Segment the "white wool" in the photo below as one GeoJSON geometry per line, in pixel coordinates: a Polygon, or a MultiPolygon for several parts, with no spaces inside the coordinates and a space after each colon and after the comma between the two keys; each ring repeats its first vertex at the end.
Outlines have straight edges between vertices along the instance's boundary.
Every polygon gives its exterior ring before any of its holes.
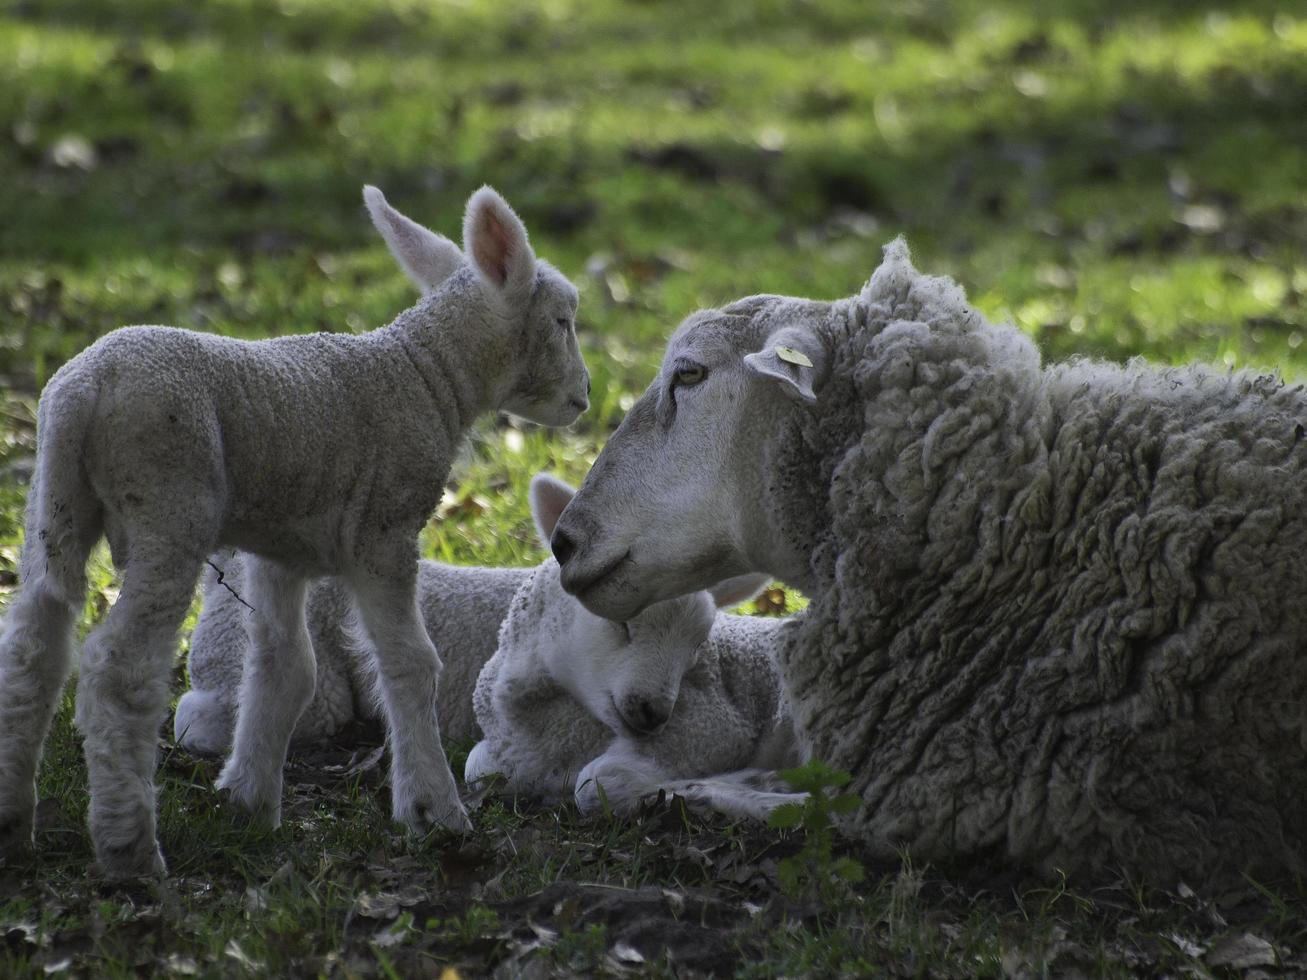
{"type": "Polygon", "coordinates": [[[72,659],[74,625],[86,589],[84,563],[102,534],[124,575],[120,598],[84,645],[75,718],[83,734],[90,780],[90,828],[99,863],[111,877],[159,873],[165,867],[156,842],[154,784],[156,732],[165,715],[176,635],[206,556],[224,545],[252,552],[244,570],[252,641],[241,688],[233,752],[218,782],[238,804],[273,825],[279,821],[282,765],[294,723],[314,694],[315,672],[304,607],[309,576],[338,573],[353,591],[377,659],[391,748],[393,816],[411,828],[469,826],[439,739],[435,693],[441,664],[417,614],[416,535],[434,509],[455,452],[468,426],[487,410],[508,409],[545,424],[569,424],[587,405],[588,380],[573,331],[577,292],[565,278],[535,257],[521,222],[495,191],[484,187],[468,199],[463,260],[456,246],[395,213],[374,188],[365,201],[390,248],[426,294],[422,302],[372,333],[302,335],[252,342],[164,327],[127,327],[108,334],[62,367],[46,387],[39,406],[37,463],[26,512],[21,587],[0,634],[0,853],[31,843],[39,753],[72,659]]]}

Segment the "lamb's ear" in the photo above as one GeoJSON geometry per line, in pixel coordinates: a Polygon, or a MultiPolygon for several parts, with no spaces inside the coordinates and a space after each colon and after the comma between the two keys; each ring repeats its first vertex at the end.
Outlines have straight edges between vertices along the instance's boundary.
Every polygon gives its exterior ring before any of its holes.
{"type": "Polygon", "coordinates": [[[537,475],[531,480],[529,496],[531,511],[540,539],[548,550],[553,532],[563,511],[575,495],[576,489],[551,475],[543,473],[537,475]]]}
{"type": "Polygon", "coordinates": [[[389,205],[381,191],[376,186],[366,185],[363,190],[364,201],[373,222],[385,241],[389,250],[405,272],[424,294],[432,292],[463,263],[462,252],[453,242],[413,221],[389,205]]]}
{"type": "Polygon", "coordinates": [[[483,186],[471,196],[468,202],[464,224],[463,245],[473,265],[493,288],[502,292],[511,300],[523,300],[529,294],[535,280],[536,259],[523,224],[504,199],[489,186],[483,186]]]}
{"type": "Polygon", "coordinates": [[[771,581],[771,577],[764,574],[750,573],[721,581],[708,590],[718,608],[730,608],[750,600],[760,594],[771,581]]]}
{"type": "Polygon", "coordinates": [[[781,383],[782,390],[787,396],[809,405],[816,404],[817,398],[814,388],[825,377],[827,356],[823,345],[811,330],[802,327],[792,326],[780,329],[772,333],[761,350],[746,355],[743,360],[747,369],[755,374],[781,383]]]}

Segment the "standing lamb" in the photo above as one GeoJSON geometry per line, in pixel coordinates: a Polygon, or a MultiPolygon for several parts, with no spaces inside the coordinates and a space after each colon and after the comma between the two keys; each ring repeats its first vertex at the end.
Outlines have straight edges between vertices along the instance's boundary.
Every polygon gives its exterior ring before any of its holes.
{"type": "MultiPolygon", "coordinates": [[[[721,582],[712,588],[651,605],[624,622],[600,619],[563,591],[556,561],[546,560],[523,582],[502,625],[498,649],[478,677],[474,697],[475,716],[485,736],[470,753],[464,775],[469,784],[497,771],[505,777],[508,791],[553,802],[574,795],[583,810],[598,809],[600,784],[610,805],[622,811],[661,787],[722,810],[741,777],[737,773],[723,782],[697,779],[751,767],[773,768],[798,762],[798,749],[771,654],[779,624],[776,620],[718,614],[717,609],[741,603],[768,582],[767,576],[746,575],[721,582]]],[[[533,511],[542,539],[547,541],[575,491],[560,482],[537,477],[532,486],[533,511]]],[[[792,793],[765,795],[769,805],[796,799],[792,793]]]]}
{"type": "Polygon", "coordinates": [[[920,276],[897,241],[860,295],[833,303],[761,295],[691,316],[671,338],[659,376],[610,440],[553,535],[564,586],[600,615],[627,619],[657,601],[754,568],[767,571],[802,589],[813,601],[781,639],[780,662],[800,737],[813,755],[852,772],[863,805],[850,824],[875,854],[891,859],[901,847],[924,861],[988,855],[1043,869],[1127,869],[1164,882],[1307,871],[1307,662],[1307,393],[1270,375],[1078,360],[1042,367],[1035,345],[1014,327],[988,324],[950,280],[920,276]]]}
{"type": "Polygon", "coordinates": [[[292,728],[314,693],[313,654],[304,613],[308,576],[337,572],[349,585],[376,653],[393,758],[392,797],[394,819],[412,828],[469,826],[440,742],[435,695],[441,663],[419,619],[415,594],[418,532],[434,509],[457,446],[476,416],[500,408],[549,425],[568,424],[587,408],[588,379],[573,330],[577,291],[560,273],[534,256],[521,221],[488,186],[471,195],[464,224],[465,257],[455,245],[392,210],[375,187],[363,193],[375,225],[426,297],[387,327],[364,335],[314,334],[251,342],[163,327],[134,327],[113,331],[63,366],[45,389],[39,408],[37,466],[27,505],[22,583],[0,636],[0,854],[31,842],[38,757],[71,660],[73,629],[86,590],[85,561],[102,532],[124,577],[119,599],[84,644],[75,717],[83,734],[90,781],[90,829],[99,863],[109,876],[137,876],[165,870],[155,835],[155,736],[166,711],[175,638],[206,556],[224,544],[252,552],[245,569],[246,597],[256,609],[232,753],[218,781],[240,805],[276,825],[279,819],[283,764],[292,728]]]}

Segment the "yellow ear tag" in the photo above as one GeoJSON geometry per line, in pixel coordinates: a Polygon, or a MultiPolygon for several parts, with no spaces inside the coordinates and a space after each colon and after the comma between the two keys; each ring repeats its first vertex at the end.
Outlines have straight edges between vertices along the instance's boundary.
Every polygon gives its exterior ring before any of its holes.
{"type": "Polygon", "coordinates": [[[787,346],[776,346],[775,351],[776,355],[782,360],[795,365],[811,368],[813,364],[808,357],[799,351],[787,346]]]}

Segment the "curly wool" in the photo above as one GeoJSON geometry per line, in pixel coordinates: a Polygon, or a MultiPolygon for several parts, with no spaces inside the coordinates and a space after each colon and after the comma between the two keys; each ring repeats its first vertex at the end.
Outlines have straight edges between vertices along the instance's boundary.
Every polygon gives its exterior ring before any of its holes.
{"type": "Polygon", "coordinates": [[[1273,376],[1078,360],[1042,368],[1035,346],[1013,327],[987,323],[952,281],[919,275],[897,241],[861,295],[837,307],[828,335],[834,367],[819,411],[802,424],[802,451],[777,464],[794,520],[815,529],[813,606],[779,653],[798,728],[812,754],[850,771],[863,804],[854,828],[876,853],[891,858],[900,847],[925,860],[992,855],[1047,869],[1100,869],[1125,865],[1160,881],[1302,871],[1307,795],[1307,671],[1299,664],[1307,626],[1307,440],[1307,394],[1273,376]]]}

